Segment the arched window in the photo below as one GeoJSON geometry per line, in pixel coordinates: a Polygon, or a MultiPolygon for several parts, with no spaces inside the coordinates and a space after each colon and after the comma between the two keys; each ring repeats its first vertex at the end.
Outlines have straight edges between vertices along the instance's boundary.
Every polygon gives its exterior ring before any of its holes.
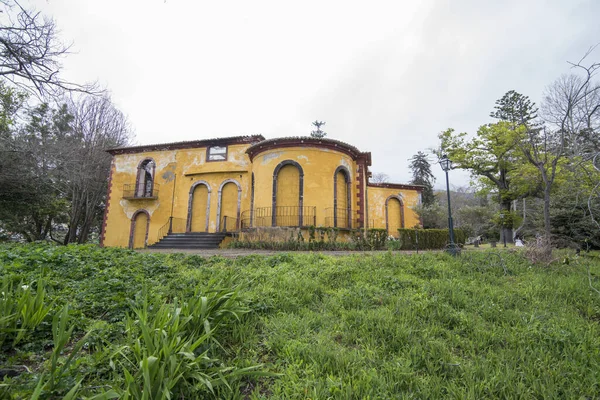
{"type": "Polygon", "coordinates": [[[250,222],[249,226],[255,226],[253,225],[254,215],[254,206],[255,186],[255,180],[254,173],[252,173],[251,178],[251,191],[250,218],[250,222]]]}
{"type": "Polygon", "coordinates": [[[402,197],[399,195],[390,195],[386,200],[385,206],[386,210],[386,228],[390,236],[398,237],[399,235],[398,229],[404,228],[404,207],[402,197]]]}
{"type": "Polygon", "coordinates": [[[240,216],[241,198],[241,186],[235,179],[228,179],[223,181],[219,188],[218,195],[217,215],[216,228],[217,232],[224,231],[234,231],[238,229],[240,216]]]}
{"type": "Polygon", "coordinates": [[[196,182],[191,186],[189,194],[188,205],[187,232],[208,232],[209,225],[210,205],[211,190],[210,185],[205,181],[201,180],[196,182]]]}
{"type": "Polygon", "coordinates": [[[303,226],[303,181],[304,175],[302,167],[296,161],[290,160],[286,160],[277,165],[274,171],[273,177],[272,220],[272,226],[303,226]]]}
{"type": "Polygon", "coordinates": [[[333,211],[334,221],[334,227],[347,228],[351,228],[351,183],[350,174],[347,168],[343,166],[339,166],[334,173],[334,207],[333,211]]]}
{"type": "Polygon", "coordinates": [[[142,160],[138,166],[135,197],[153,197],[154,180],[155,168],[155,164],[154,159],[148,158],[143,160],[142,160]]]}

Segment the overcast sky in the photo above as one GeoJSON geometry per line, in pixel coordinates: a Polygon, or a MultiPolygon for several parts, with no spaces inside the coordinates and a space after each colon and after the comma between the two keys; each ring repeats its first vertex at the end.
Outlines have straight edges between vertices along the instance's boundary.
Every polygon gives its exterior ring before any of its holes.
{"type": "MultiPolygon", "coordinates": [[[[372,154],[372,172],[385,172],[396,182],[409,182],[408,160],[415,152],[438,146],[437,133],[450,127],[473,134],[479,125],[490,122],[489,114],[496,100],[512,88],[539,102],[545,86],[570,69],[567,61],[577,61],[590,46],[600,42],[600,0],[414,1],[301,1],[101,0],[32,0],[32,5],[55,19],[65,41],[73,43],[73,53],[65,61],[64,77],[79,82],[97,80],[111,91],[114,103],[130,118],[139,144],[168,142],[260,133],[267,138],[310,134],[312,120],[324,120],[327,137],[344,141],[372,154]]],[[[451,183],[468,184],[468,175],[453,170],[451,183]]],[[[440,188],[444,182],[439,165],[434,165],[440,188]]],[[[595,51],[594,60],[600,59],[600,51],[595,51]]]]}

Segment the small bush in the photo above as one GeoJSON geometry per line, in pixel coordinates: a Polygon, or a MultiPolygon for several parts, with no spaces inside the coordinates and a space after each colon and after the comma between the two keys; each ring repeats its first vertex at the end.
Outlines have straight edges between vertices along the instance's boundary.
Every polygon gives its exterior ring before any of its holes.
{"type": "MultiPolygon", "coordinates": [[[[449,243],[449,233],[447,229],[398,229],[399,233],[399,240],[401,243],[401,250],[430,249],[444,249],[449,243]]],[[[459,245],[464,245],[467,234],[459,228],[454,230],[455,243],[459,245]]]]}

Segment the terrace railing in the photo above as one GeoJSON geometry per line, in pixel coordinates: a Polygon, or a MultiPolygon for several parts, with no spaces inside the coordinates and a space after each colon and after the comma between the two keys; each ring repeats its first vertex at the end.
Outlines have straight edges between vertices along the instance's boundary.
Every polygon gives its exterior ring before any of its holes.
{"type": "Polygon", "coordinates": [[[335,208],[331,207],[325,209],[325,223],[326,227],[335,227],[343,229],[352,229],[358,227],[358,219],[355,213],[354,215],[349,208],[335,208]]]}
{"type": "Polygon", "coordinates": [[[123,184],[123,198],[128,200],[147,199],[154,199],[158,198],[159,189],[160,185],[156,183],[150,185],[146,185],[146,187],[136,187],[136,184],[123,184]]]}
{"type": "Polygon", "coordinates": [[[316,225],[316,207],[312,206],[278,206],[276,207],[262,207],[251,210],[247,210],[241,213],[241,218],[240,225],[241,229],[246,229],[256,227],[272,227],[276,226],[287,227],[303,227],[316,225]]]}

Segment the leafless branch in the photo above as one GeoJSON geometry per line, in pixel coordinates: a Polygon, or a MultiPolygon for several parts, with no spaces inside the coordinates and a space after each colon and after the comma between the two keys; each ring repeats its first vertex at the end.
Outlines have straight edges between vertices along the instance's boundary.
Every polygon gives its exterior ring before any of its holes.
{"type": "Polygon", "coordinates": [[[38,12],[26,10],[17,0],[0,0],[0,76],[6,80],[30,93],[45,99],[51,97],[55,97],[65,92],[80,92],[94,94],[103,93],[96,84],[78,84],[62,79],[60,73],[62,66],[61,59],[70,52],[70,47],[60,41],[54,21],[38,12]]]}

